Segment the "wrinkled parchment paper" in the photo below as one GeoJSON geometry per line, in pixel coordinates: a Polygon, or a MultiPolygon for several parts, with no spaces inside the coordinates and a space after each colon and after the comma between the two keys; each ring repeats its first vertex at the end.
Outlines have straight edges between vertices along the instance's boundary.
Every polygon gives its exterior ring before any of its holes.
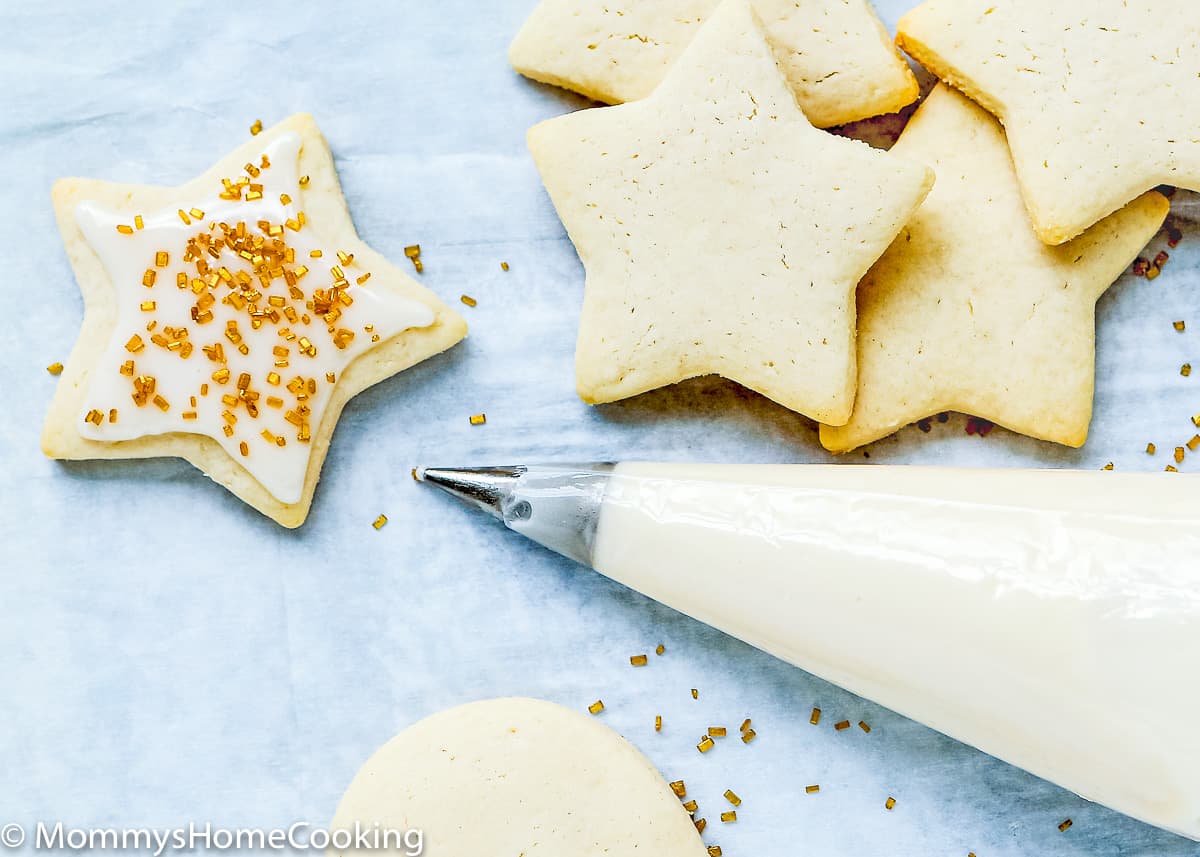
{"type": "MultiPolygon", "coordinates": [[[[625,734],[672,779],[683,777],[710,822],[706,839],[735,855],[1158,855],[1200,854],[1199,847],[1101,808],[846,693],[528,544],[409,479],[410,466],[630,458],[759,462],[826,462],[811,423],[723,380],[703,379],[611,406],[589,409],[573,393],[572,356],[583,274],[523,146],[526,127],[585,102],[515,76],[504,51],[534,0],[234,4],[174,2],[0,4],[0,128],[4,383],[0,534],[0,822],[125,826],[326,824],[354,771],[380,743],[427,713],[484,696],[533,694],[579,709],[603,697],[605,722],[625,734]],[[477,298],[466,343],[365,393],[346,409],[308,523],[297,533],[280,529],[177,460],[59,464],[40,456],[39,427],[56,382],[43,367],[67,356],[81,316],[81,300],[54,226],[49,185],[64,174],[169,185],[187,180],[244,138],[255,117],[269,124],[296,111],[312,111],[331,143],[352,213],[365,240],[402,263],[405,244],[422,244],[426,284],[454,303],[463,292],[477,298]],[[750,715],[760,737],[749,747],[731,737],[703,757],[694,744],[707,725],[735,726],[750,715]],[[726,787],[743,797],[737,824],[717,823],[726,787]],[[627,658],[662,643],[667,653],[635,671],[627,658]],[[872,726],[835,734],[831,723],[846,718],[872,726]],[[812,705],[825,710],[821,729],[807,724],[812,705]],[[370,524],[381,511],[392,521],[378,533],[370,524]],[[486,427],[467,424],[474,412],[487,412],[486,427]]],[[[1183,223],[1184,239],[1157,281],[1125,277],[1100,301],[1096,414],[1088,447],[1073,452],[996,430],[984,439],[966,434],[961,415],[925,434],[913,428],[869,448],[872,463],[1160,469],[1195,431],[1188,417],[1200,410],[1200,372],[1181,378],[1179,365],[1200,359],[1200,232],[1183,223]]],[[[876,0],[891,26],[907,0],[876,0]]]]}

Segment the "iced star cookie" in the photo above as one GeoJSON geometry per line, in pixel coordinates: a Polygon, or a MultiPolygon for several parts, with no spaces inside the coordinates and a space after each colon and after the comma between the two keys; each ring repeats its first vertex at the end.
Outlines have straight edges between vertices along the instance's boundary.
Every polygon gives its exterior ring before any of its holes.
{"type": "Polygon", "coordinates": [[[1067,244],[1049,247],[1037,238],[1028,220],[1001,126],[990,114],[954,90],[939,85],[917,111],[892,151],[929,163],[939,180],[918,213],[860,284],[858,294],[858,392],[853,414],[846,426],[821,426],[819,439],[830,451],[845,452],[890,434],[911,422],[948,410],[967,412],[1030,436],[1077,447],[1086,441],[1093,402],[1095,302],[1160,228],[1169,206],[1162,194],[1148,192],[1067,244]]]}
{"type": "MultiPolygon", "coordinates": [[[[542,0],[513,42],[509,56],[514,69],[529,78],[573,90],[599,101],[613,104],[642,99],[651,93],[721,0],[542,0]]],[[[901,109],[917,98],[918,84],[867,0],[753,0],[778,61],[810,121],[819,127],[830,127],[901,109]]]]}
{"type": "Polygon", "coordinates": [[[886,248],[928,192],[934,175],[924,166],[815,129],[799,110],[747,1],[727,0],[708,20],[652,96],[641,101],[578,112],[539,124],[529,131],[529,145],[544,182],[586,269],[586,288],[576,354],[577,388],[590,404],[617,400],[696,376],[717,373],[821,422],[836,424],[848,419],[855,391],[854,290],[859,279],[886,248]]]}
{"type": "Polygon", "coordinates": [[[143,187],[72,178],[55,183],[53,200],[60,231],[84,299],[85,311],[79,338],[62,375],[45,424],[41,446],[48,456],[61,459],[183,457],[255,508],[287,527],[299,526],[306,517],[336,422],[345,403],[361,390],[455,344],[465,336],[465,323],[450,308],[358,239],[342,196],[329,149],[310,115],[296,115],[245,143],[199,178],[180,187],[143,187]]]}
{"type": "Polygon", "coordinates": [[[945,81],[964,91],[1003,121],[1025,201],[1038,233],[1046,243],[1061,245],[1144,192],[1164,183],[1200,191],[1200,137],[1196,105],[1200,100],[1200,22],[1193,3],[1174,0],[929,0],[907,14],[898,25],[900,46],[945,81]]]}
{"type": "MultiPolygon", "coordinates": [[[[708,853],[681,802],[651,763],[629,743],[595,719],[540,700],[512,698],[481,701],[438,713],[408,728],[373,755],[360,770],[342,798],[330,830],[421,830],[429,857],[466,857],[470,855],[544,855],[557,857],[704,857],[708,853]]],[[[330,848],[330,857],[361,852],[330,848]]]]}

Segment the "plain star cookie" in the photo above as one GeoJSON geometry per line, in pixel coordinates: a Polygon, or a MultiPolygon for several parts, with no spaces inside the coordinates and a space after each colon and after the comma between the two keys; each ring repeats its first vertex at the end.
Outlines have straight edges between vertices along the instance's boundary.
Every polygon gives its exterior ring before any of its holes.
{"type": "MultiPolygon", "coordinates": [[[[535,80],[563,87],[612,105],[649,96],[707,18],[718,8],[719,0],[542,0],[510,47],[510,60],[516,71],[535,80]]],[[[917,99],[918,84],[867,0],[753,0],[778,61],[810,121],[819,127],[828,127],[898,110],[917,99]]]]}
{"type": "Polygon", "coordinates": [[[582,111],[542,123],[529,131],[529,145],[548,191],[586,269],[585,295],[576,353],[577,389],[589,403],[614,401],[700,375],[720,374],[818,421],[836,424],[848,419],[855,390],[854,288],[926,196],[934,177],[926,167],[815,129],[796,105],[747,2],[729,0],[714,13],[651,97],[619,106],[582,111]]]}
{"type": "Polygon", "coordinates": [[[331,154],[312,117],[299,114],[245,143],[199,178],[179,188],[124,185],[81,179],[60,179],[52,192],[57,221],[86,306],[79,338],[62,375],[45,424],[41,445],[48,456],[61,459],[181,457],[283,526],[298,527],[306,517],[329,443],[343,405],[361,390],[457,343],[467,330],[460,316],[358,239],[341,193],[331,154]]]}
{"type": "Polygon", "coordinates": [[[821,426],[820,442],[831,451],[845,452],[885,436],[914,421],[949,409],[976,415],[1026,435],[1076,447],[1086,440],[1092,409],[1094,374],[1094,312],[1097,299],[1132,261],[1164,221],[1169,205],[1162,195],[1151,191],[1067,244],[1047,247],[1033,232],[1023,205],[1002,128],[991,115],[957,92],[940,85],[918,110],[892,151],[930,164],[939,180],[920,210],[863,280],[858,291],[858,393],[852,418],[844,427],[821,426]]]}
{"type": "MultiPolygon", "coordinates": [[[[655,767],[628,742],[593,718],[545,701],[514,698],[476,702],[435,714],[408,728],[375,753],[356,775],[342,799],[331,826],[331,831],[418,830],[424,839],[424,853],[444,857],[541,855],[568,857],[706,857],[707,851],[688,812],[655,767]]],[[[376,851],[332,848],[331,857],[376,851]]]]}
{"type": "Polygon", "coordinates": [[[1192,3],[1171,0],[930,0],[908,13],[898,25],[900,46],[945,81],[964,91],[1003,121],[1026,203],[1038,233],[1046,243],[1062,244],[1146,191],[1164,183],[1200,191],[1200,135],[1195,105],[1200,101],[1200,19],[1192,3]]]}

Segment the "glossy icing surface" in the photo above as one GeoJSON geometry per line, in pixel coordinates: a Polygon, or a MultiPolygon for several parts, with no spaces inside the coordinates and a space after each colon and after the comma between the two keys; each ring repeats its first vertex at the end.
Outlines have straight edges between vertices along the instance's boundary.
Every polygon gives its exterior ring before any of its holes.
{"type": "Polygon", "coordinates": [[[92,373],[78,425],[81,436],[98,441],[119,441],[172,432],[197,433],[213,438],[281,503],[297,502],[302,495],[312,436],[321,422],[338,374],[357,357],[404,330],[431,325],[435,316],[426,305],[372,288],[368,271],[358,267],[347,252],[322,240],[321,225],[303,217],[303,189],[297,174],[300,137],[286,132],[263,142],[262,158],[201,199],[179,197],[175,206],[135,215],[85,202],[75,212],[80,228],[107,271],[117,293],[118,317],[111,341],[92,373]]]}

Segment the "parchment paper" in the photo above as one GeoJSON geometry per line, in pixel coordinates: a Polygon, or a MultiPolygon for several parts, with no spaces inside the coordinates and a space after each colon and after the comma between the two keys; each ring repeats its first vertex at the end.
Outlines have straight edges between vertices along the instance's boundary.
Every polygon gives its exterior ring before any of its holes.
{"type": "MultiPolygon", "coordinates": [[[[505,49],[534,0],[232,4],[177,2],[0,4],[0,110],[3,406],[0,625],[0,822],[169,827],[193,822],[262,827],[327,822],[354,771],[380,743],[424,715],[461,702],[496,695],[539,695],[579,709],[603,697],[605,722],[625,734],[671,778],[684,777],[710,823],[706,838],[731,855],[1195,855],[1200,847],[1102,809],[824,683],[547,553],[411,481],[410,466],[624,458],[761,462],[826,462],[811,423],[729,383],[706,378],[609,407],[587,408],[573,393],[572,354],[584,274],[527,156],[523,132],[534,122],[585,105],[581,99],[519,79],[506,65],[505,49]],[[298,533],[281,530],[179,461],[60,464],[41,457],[37,435],[55,383],[43,367],[67,356],[81,316],[81,301],[56,233],[48,198],[51,182],[64,174],[170,185],[190,178],[245,137],[255,117],[269,124],[301,109],[315,114],[333,148],[351,210],[365,240],[402,263],[405,244],[422,244],[426,284],[453,302],[464,292],[477,298],[466,343],[363,394],[344,413],[308,523],[298,533]],[[694,747],[707,725],[735,726],[751,715],[760,738],[749,747],[730,737],[704,757],[694,747]],[[716,822],[726,787],[744,798],[736,825],[716,822]],[[627,658],[663,642],[667,653],[635,671],[627,658]],[[835,733],[830,724],[845,717],[873,728],[835,733]],[[825,710],[821,728],[807,724],[813,704],[825,710]],[[370,524],[381,511],[392,521],[378,533],[370,524]],[[486,427],[467,424],[474,412],[487,412],[486,427]]],[[[1096,415],[1088,447],[1073,452],[994,430],[986,439],[967,435],[963,416],[871,446],[871,462],[1160,470],[1195,431],[1188,417],[1200,410],[1200,372],[1181,378],[1180,364],[1200,360],[1200,233],[1183,223],[1184,239],[1157,281],[1125,277],[1100,301],[1096,415]]],[[[891,26],[907,0],[878,0],[891,26]]]]}

